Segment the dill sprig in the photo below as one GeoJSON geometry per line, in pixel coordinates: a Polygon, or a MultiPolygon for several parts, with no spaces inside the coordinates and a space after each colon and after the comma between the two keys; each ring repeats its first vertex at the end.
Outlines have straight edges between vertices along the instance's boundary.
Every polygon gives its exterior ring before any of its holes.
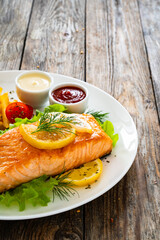
{"type": "Polygon", "coordinates": [[[37,128],[33,133],[42,131],[51,132],[59,133],[63,134],[65,132],[73,132],[71,131],[72,125],[70,124],[77,124],[78,122],[75,118],[74,116],[70,116],[60,113],[51,114],[47,113],[45,113],[41,116],[39,124],[37,128]]]}
{"type": "Polygon", "coordinates": [[[65,172],[63,172],[54,178],[56,179],[56,180],[58,184],[54,186],[52,190],[53,196],[53,202],[55,199],[55,197],[57,197],[61,200],[67,200],[68,202],[68,198],[72,196],[76,193],[79,195],[77,191],[73,188],[74,185],[72,181],[66,182],[63,181],[67,178],[68,178],[68,177],[71,172],[69,172],[65,174],[62,174],[65,172]]]}
{"type": "Polygon", "coordinates": [[[89,114],[93,116],[94,118],[102,123],[103,122],[108,118],[108,114],[110,113],[104,113],[101,111],[97,111],[89,110],[85,113],[88,114],[89,114]]]}

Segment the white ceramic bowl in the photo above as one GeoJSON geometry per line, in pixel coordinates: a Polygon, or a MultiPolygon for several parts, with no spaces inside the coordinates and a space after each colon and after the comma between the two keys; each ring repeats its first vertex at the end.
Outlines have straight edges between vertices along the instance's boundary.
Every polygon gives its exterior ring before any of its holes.
{"type": "Polygon", "coordinates": [[[49,91],[50,88],[53,83],[53,79],[51,75],[45,72],[41,71],[33,70],[34,71],[29,71],[22,73],[16,77],[15,81],[16,85],[16,92],[19,99],[26,104],[30,105],[34,108],[40,107],[43,106],[48,99],[48,95],[49,91]],[[22,88],[19,83],[19,79],[23,77],[24,76],[28,76],[32,74],[33,73],[37,73],[43,76],[44,76],[45,79],[49,80],[50,84],[49,87],[42,90],[27,90],[22,88]]]}
{"type": "Polygon", "coordinates": [[[83,86],[79,84],[70,82],[66,82],[68,83],[62,83],[57,85],[50,89],[49,94],[49,100],[50,104],[61,104],[65,106],[66,108],[67,106],[68,111],[74,113],[83,113],[87,107],[88,99],[88,90],[83,86]],[[55,90],[59,88],[66,87],[68,86],[75,87],[82,89],[84,91],[86,95],[84,99],[76,103],[63,103],[59,102],[53,98],[52,93],[55,90]]]}

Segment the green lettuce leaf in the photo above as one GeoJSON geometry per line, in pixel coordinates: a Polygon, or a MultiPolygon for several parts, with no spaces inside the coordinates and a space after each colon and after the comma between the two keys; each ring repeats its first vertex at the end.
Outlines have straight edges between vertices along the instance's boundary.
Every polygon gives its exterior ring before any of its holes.
{"type": "Polygon", "coordinates": [[[48,178],[45,174],[41,177],[36,179],[31,181],[32,182],[25,183],[19,186],[12,190],[7,191],[4,193],[0,194],[0,203],[8,207],[11,206],[11,205],[13,202],[19,205],[19,211],[21,211],[25,210],[26,204],[27,202],[32,204],[34,206],[40,205],[43,206],[47,206],[47,205],[51,200],[47,195],[49,191],[53,189],[55,183],[56,184],[57,184],[56,179],[51,178],[51,176],[48,180],[48,178]]]}
{"type": "Polygon", "coordinates": [[[6,129],[4,130],[0,130],[0,135],[1,135],[8,131],[10,129],[6,129]]]}
{"type": "Polygon", "coordinates": [[[0,204],[7,206],[5,207],[10,207],[13,203],[19,206],[19,211],[24,211],[26,207],[26,204],[29,203],[33,205],[34,206],[40,205],[41,206],[47,206],[51,199],[54,201],[54,197],[57,196],[60,200],[64,199],[68,200],[68,197],[71,197],[77,191],[72,188],[73,185],[71,180],[71,182],[63,182],[64,179],[68,177],[69,173],[64,174],[62,176],[63,172],[55,177],[49,177],[45,175],[42,176],[27,183],[25,183],[13,189],[0,194],[0,204]],[[52,192],[52,199],[48,194],[52,192]]]}
{"type": "Polygon", "coordinates": [[[15,121],[15,123],[14,124],[10,124],[9,129],[10,129],[20,126],[22,124],[27,124],[35,122],[39,120],[40,116],[38,114],[37,116],[35,115],[32,119],[24,118],[25,119],[20,118],[16,118],[15,121]]]}
{"type": "Polygon", "coordinates": [[[60,104],[52,104],[54,105],[50,105],[44,109],[44,113],[55,112],[63,112],[67,111],[67,108],[64,106],[60,104]]]}
{"type": "Polygon", "coordinates": [[[0,135],[1,135],[8,131],[9,130],[19,126],[22,124],[26,124],[31,123],[38,121],[41,115],[39,115],[35,116],[37,115],[33,116],[33,118],[31,119],[26,118],[22,119],[23,118],[17,118],[15,119],[15,123],[14,124],[10,124],[8,129],[2,130],[0,130],[0,135]]]}
{"type": "Polygon", "coordinates": [[[111,122],[107,120],[103,123],[101,124],[100,124],[102,128],[112,140],[113,142],[113,146],[114,148],[119,138],[119,135],[114,133],[114,127],[112,123],[113,122],[111,122]]]}

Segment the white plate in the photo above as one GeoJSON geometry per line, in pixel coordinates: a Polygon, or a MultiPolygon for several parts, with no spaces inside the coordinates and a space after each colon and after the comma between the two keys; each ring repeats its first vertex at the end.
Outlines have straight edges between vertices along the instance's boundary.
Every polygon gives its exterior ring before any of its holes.
{"type": "MultiPolygon", "coordinates": [[[[35,207],[29,206],[25,211],[21,212],[18,211],[18,207],[14,206],[10,208],[0,206],[0,220],[9,220],[30,219],[53,215],[67,211],[82,205],[89,202],[98,197],[106,192],[119,182],[127,172],[131,166],[133,162],[136,155],[138,143],[137,133],[135,125],[131,117],[125,108],[116,100],[111,96],[105,92],[99,89],[94,86],[73,78],[61,75],[53,74],[54,80],[54,85],[63,82],[76,82],[81,84],[86,87],[89,91],[89,101],[88,105],[89,109],[100,110],[105,112],[109,112],[109,120],[113,123],[115,128],[115,132],[119,134],[119,140],[116,146],[113,150],[111,155],[106,159],[111,163],[108,163],[105,159],[103,164],[104,168],[103,172],[98,182],[91,185],[91,189],[79,188],[78,190],[79,196],[75,195],[68,200],[70,201],[61,201],[56,199],[54,203],[50,202],[47,207],[35,207]]],[[[15,92],[15,85],[14,80],[16,76],[21,72],[19,71],[5,71],[0,73],[0,86],[3,87],[4,92],[14,90],[15,92]]],[[[12,93],[10,96],[17,99],[16,94],[12,93]]]]}

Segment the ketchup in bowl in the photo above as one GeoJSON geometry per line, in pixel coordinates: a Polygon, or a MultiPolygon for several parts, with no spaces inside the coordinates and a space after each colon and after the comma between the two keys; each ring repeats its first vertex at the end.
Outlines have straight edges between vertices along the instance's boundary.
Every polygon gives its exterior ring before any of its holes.
{"type": "Polygon", "coordinates": [[[53,98],[57,101],[61,103],[67,103],[67,104],[80,102],[81,101],[86,97],[86,93],[80,88],[72,86],[63,86],[65,87],[61,87],[53,91],[52,92],[51,94],[53,98]]]}

